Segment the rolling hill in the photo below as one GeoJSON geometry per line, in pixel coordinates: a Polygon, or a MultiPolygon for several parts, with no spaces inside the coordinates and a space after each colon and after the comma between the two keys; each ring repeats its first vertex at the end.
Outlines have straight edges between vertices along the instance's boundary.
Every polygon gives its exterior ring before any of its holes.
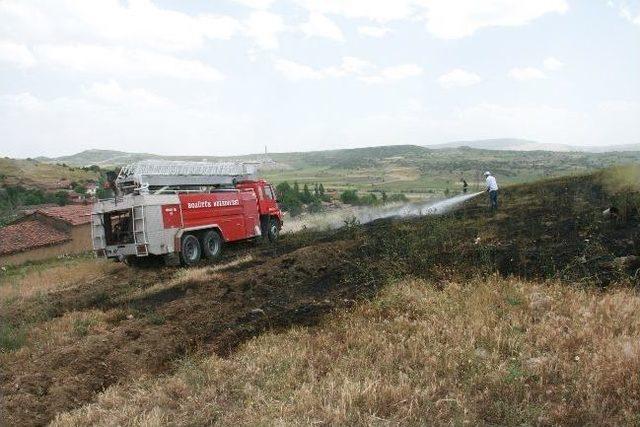
{"type": "Polygon", "coordinates": [[[233,425],[404,425],[461,424],[480,425],[634,425],[640,410],[640,299],[637,293],[639,222],[637,211],[614,222],[602,217],[601,210],[638,195],[637,182],[621,181],[632,171],[620,169],[508,187],[502,191],[500,211],[490,215],[484,198],[475,198],[450,215],[384,219],[363,225],[353,224],[334,231],[310,231],[285,235],[275,246],[229,245],[220,261],[183,269],[162,267],[138,269],[91,258],[65,259],[10,269],[0,275],[0,365],[4,368],[0,383],[2,413],[7,425],[233,425]]]}
{"type": "Polygon", "coordinates": [[[446,148],[453,148],[466,147],[480,149],[514,151],[531,151],[574,152],[600,153],[613,152],[640,151],[640,144],[634,144],[603,146],[575,146],[564,144],[541,143],[536,141],[514,138],[502,138],[498,139],[456,141],[439,144],[430,144],[425,146],[432,149],[446,148]]]}
{"type": "MultiPolygon", "coordinates": [[[[261,171],[262,176],[276,183],[286,181],[312,184],[318,182],[338,191],[349,188],[365,191],[407,192],[419,194],[458,191],[462,177],[472,184],[480,185],[483,171],[491,170],[502,183],[517,183],[529,181],[539,178],[586,172],[616,164],[640,161],[640,151],[595,153],[568,151],[563,152],[539,151],[492,150],[466,147],[436,149],[413,145],[395,145],[363,148],[270,154],[261,171]]],[[[82,165],[96,164],[102,167],[113,167],[142,159],[166,159],[170,160],[217,161],[226,160],[265,161],[264,155],[251,155],[231,157],[199,156],[163,156],[151,154],[98,150],[88,150],[74,155],[52,159],[40,158],[42,162],[82,165]]],[[[493,146],[505,147],[515,140],[502,140],[502,143],[492,142],[493,146]]]]}

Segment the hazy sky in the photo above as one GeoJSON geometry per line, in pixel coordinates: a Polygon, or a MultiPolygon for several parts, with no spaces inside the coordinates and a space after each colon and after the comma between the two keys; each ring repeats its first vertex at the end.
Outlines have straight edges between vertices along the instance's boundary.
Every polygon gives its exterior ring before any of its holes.
{"type": "Polygon", "coordinates": [[[58,1],[0,0],[0,154],[15,157],[70,154],[87,148],[97,148],[177,154],[237,154],[263,151],[265,144],[272,152],[392,144],[431,144],[463,139],[514,137],[578,145],[640,143],[640,1],[572,0],[161,0],[68,0],[58,1]]]}

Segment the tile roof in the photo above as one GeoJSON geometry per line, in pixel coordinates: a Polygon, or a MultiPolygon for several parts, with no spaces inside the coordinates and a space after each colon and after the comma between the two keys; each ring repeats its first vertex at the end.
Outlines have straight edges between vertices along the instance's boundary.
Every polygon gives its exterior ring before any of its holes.
{"type": "Polygon", "coordinates": [[[9,225],[0,229],[0,255],[5,255],[51,245],[58,244],[70,240],[70,237],[65,233],[41,221],[34,219],[20,222],[9,225]]]}
{"type": "Polygon", "coordinates": [[[91,205],[67,205],[65,206],[56,206],[37,210],[37,213],[61,220],[73,225],[79,225],[86,224],[91,222],[91,218],[90,214],[92,209],[91,205]]]}

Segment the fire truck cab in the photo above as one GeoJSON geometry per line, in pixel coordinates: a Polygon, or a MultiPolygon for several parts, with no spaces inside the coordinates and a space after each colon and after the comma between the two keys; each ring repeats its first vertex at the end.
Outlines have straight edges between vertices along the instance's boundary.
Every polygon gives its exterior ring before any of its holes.
{"type": "Polygon", "coordinates": [[[164,257],[166,264],[194,265],[202,258],[214,259],[220,256],[223,246],[227,243],[263,237],[275,242],[282,226],[282,214],[277,204],[274,188],[267,181],[253,177],[255,172],[247,169],[246,165],[233,163],[205,163],[144,161],[122,168],[113,185],[117,195],[113,198],[100,201],[94,205],[92,216],[92,238],[94,251],[99,256],[135,264],[141,259],[152,255],[164,257]]]}

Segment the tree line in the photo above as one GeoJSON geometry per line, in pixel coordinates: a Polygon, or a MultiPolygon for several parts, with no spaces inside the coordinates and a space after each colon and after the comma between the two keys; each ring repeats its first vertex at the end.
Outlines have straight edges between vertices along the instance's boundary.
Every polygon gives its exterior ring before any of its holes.
{"type": "MultiPolygon", "coordinates": [[[[295,181],[292,186],[289,182],[285,181],[280,183],[276,186],[276,190],[278,202],[281,209],[288,212],[292,216],[296,216],[305,211],[312,213],[319,212],[323,210],[322,202],[331,202],[331,196],[327,194],[323,183],[313,183],[312,188],[306,183],[300,189],[300,185],[295,181]]],[[[387,195],[386,191],[381,191],[379,197],[373,193],[367,193],[363,195],[359,195],[357,189],[343,191],[339,196],[339,200],[343,203],[356,206],[372,206],[395,202],[404,202],[408,201],[407,197],[402,193],[387,195]]]]}

